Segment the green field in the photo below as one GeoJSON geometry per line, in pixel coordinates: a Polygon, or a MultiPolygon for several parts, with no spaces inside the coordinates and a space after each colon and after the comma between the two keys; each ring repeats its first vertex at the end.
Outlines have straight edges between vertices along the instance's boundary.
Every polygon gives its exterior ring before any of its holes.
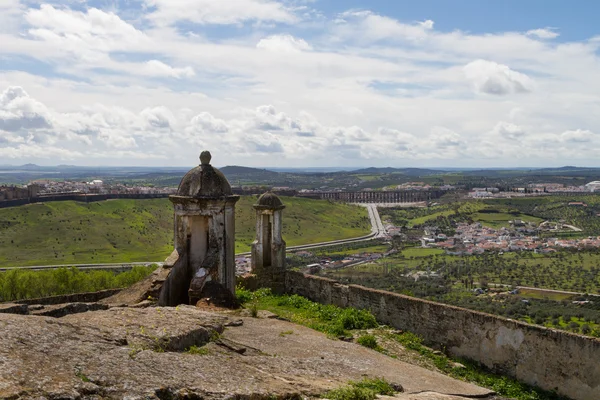
{"type": "Polygon", "coordinates": [[[520,213],[511,213],[511,214],[504,212],[488,212],[486,213],[482,212],[478,212],[473,214],[473,221],[479,222],[483,225],[488,226],[493,228],[510,227],[509,221],[513,220],[518,219],[522,220],[526,222],[531,222],[537,225],[544,221],[543,219],[536,217],[520,213]]]}
{"type": "Polygon", "coordinates": [[[353,247],[349,249],[341,250],[331,250],[328,246],[321,249],[314,251],[316,255],[321,257],[344,256],[351,256],[356,254],[375,253],[384,253],[389,250],[389,246],[385,244],[380,245],[365,245],[365,247],[353,247]]]}
{"type": "MultiPolygon", "coordinates": [[[[86,203],[68,201],[43,203],[11,208],[0,209],[0,266],[5,267],[33,265],[119,262],[140,261],[161,261],[173,250],[173,208],[168,199],[121,200],[86,203]]],[[[282,197],[285,206],[283,224],[283,236],[289,246],[361,236],[370,233],[370,223],[365,208],[302,198],[282,197]]],[[[248,251],[255,234],[255,212],[251,206],[257,201],[254,196],[243,196],[238,203],[236,210],[236,252],[248,251]]]]}
{"type": "Polygon", "coordinates": [[[386,270],[397,270],[402,273],[409,273],[413,271],[432,271],[448,276],[456,282],[460,282],[467,277],[477,283],[485,281],[491,284],[498,284],[535,287],[584,293],[600,294],[600,253],[595,251],[567,252],[560,252],[550,255],[511,252],[500,255],[495,253],[470,256],[457,256],[444,254],[440,249],[414,248],[405,249],[398,253],[371,263],[338,270],[331,274],[346,277],[371,275],[375,278],[384,276],[386,270]]]}
{"type": "Polygon", "coordinates": [[[478,222],[485,226],[493,228],[509,227],[512,220],[518,219],[538,225],[545,220],[539,217],[522,212],[517,208],[502,204],[487,204],[482,201],[475,201],[471,200],[458,203],[446,204],[425,208],[401,208],[381,209],[380,212],[383,217],[400,226],[405,225],[410,228],[429,225],[452,226],[459,222],[478,222]]]}
{"type": "MultiPolygon", "coordinates": [[[[554,221],[558,221],[562,220],[583,230],[580,234],[573,233],[569,234],[574,237],[581,236],[600,236],[600,196],[596,195],[578,195],[576,196],[552,196],[498,199],[485,200],[485,204],[491,207],[499,209],[510,209],[543,220],[554,221]],[[569,206],[570,202],[582,202],[586,204],[586,207],[569,206]]],[[[526,218],[517,217],[525,220],[526,218]]],[[[554,233],[548,233],[554,235],[554,233]]]]}

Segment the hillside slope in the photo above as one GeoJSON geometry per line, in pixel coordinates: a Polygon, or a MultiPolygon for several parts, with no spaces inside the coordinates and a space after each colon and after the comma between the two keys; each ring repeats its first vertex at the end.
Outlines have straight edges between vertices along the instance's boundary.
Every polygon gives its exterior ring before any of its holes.
{"type": "MultiPolygon", "coordinates": [[[[54,202],[0,209],[0,266],[19,266],[32,265],[134,261],[161,261],[173,250],[173,207],[167,199],[123,200],[123,199],[92,203],[66,202],[54,202]]],[[[296,198],[282,198],[287,207],[284,211],[283,235],[289,246],[360,236],[371,232],[366,210],[360,207],[329,203],[325,201],[296,198]]],[[[257,197],[243,196],[238,203],[236,214],[236,252],[248,251],[255,234],[255,214],[252,206],[257,197]]]]}

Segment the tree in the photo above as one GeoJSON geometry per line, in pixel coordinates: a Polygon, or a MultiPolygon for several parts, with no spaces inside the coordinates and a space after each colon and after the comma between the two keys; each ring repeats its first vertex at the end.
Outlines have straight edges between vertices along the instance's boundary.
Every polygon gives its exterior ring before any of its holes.
{"type": "Polygon", "coordinates": [[[581,325],[581,333],[585,335],[587,335],[591,333],[591,328],[588,323],[581,325]]]}
{"type": "Polygon", "coordinates": [[[578,332],[580,327],[579,323],[575,322],[576,321],[572,321],[568,323],[568,328],[574,332],[578,332]]]}

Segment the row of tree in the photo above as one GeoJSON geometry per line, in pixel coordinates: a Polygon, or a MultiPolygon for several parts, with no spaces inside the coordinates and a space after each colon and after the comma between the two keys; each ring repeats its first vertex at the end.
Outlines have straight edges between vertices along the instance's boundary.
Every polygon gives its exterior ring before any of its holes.
{"type": "Polygon", "coordinates": [[[115,272],[107,270],[99,270],[83,271],[75,267],[38,271],[15,269],[6,272],[0,273],[0,302],[68,294],[84,292],[90,292],[107,289],[128,287],[150,275],[157,266],[136,266],[125,272],[115,272]]]}

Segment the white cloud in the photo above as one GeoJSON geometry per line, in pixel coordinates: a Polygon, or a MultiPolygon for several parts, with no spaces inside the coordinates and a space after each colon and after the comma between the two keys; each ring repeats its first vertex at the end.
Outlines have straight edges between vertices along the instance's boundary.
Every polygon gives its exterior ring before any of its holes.
{"type": "Polygon", "coordinates": [[[31,98],[23,88],[15,86],[6,89],[0,96],[0,131],[17,132],[32,129],[50,128],[52,125],[51,118],[45,106],[31,98]]]}
{"type": "Polygon", "coordinates": [[[216,118],[211,114],[206,112],[202,112],[191,119],[190,128],[200,133],[207,134],[207,135],[223,133],[228,131],[229,129],[225,121],[221,119],[216,118]]]}
{"type": "Polygon", "coordinates": [[[174,127],[176,118],[173,114],[167,107],[163,106],[156,106],[158,107],[146,108],[140,113],[141,117],[145,119],[148,128],[155,129],[170,129],[174,127]]]}
{"type": "Polygon", "coordinates": [[[402,23],[397,20],[368,11],[360,10],[361,11],[352,10],[343,13],[338,16],[334,32],[339,38],[346,39],[351,38],[362,42],[367,41],[377,41],[387,39],[398,41],[419,41],[425,39],[430,31],[433,27],[433,21],[429,20],[410,24],[402,23]]]}
{"type": "Polygon", "coordinates": [[[432,145],[443,149],[447,148],[460,147],[465,145],[464,141],[460,135],[452,130],[445,127],[438,126],[434,126],[431,130],[431,136],[432,145]]]}
{"type": "Polygon", "coordinates": [[[191,77],[195,75],[194,69],[188,66],[181,68],[175,68],[168,65],[160,61],[156,60],[151,60],[146,62],[143,71],[146,74],[153,76],[160,76],[178,78],[187,77],[191,77]]]}
{"type": "Polygon", "coordinates": [[[533,85],[532,80],[526,75],[513,70],[507,66],[490,61],[480,59],[471,62],[464,67],[464,72],[467,79],[472,85],[477,92],[495,95],[506,95],[512,93],[518,93],[531,92],[533,85]]]}
{"type": "Polygon", "coordinates": [[[56,9],[51,5],[45,4],[41,4],[39,9],[30,9],[25,16],[28,23],[38,29],[47,29],[55,33],[65,35],[69,34],[80,37],[84,37],[89,35],[122,40],[126,39],[133,40],[139,39],[141,35],[134,27],[124,21],[117,15],[111,12],[105,12],[95,8],[91,8],[85,12],[74,11],[66,9],[56,9]]]}
{"type": "Polygon", "coordinates": [[[502,138],[513,140],[517,140],[521,138],[526,135],[525,130],[520,126],[512,123],[501,121],[496,124],[492,130],[492,133],[502,138]]]}
{"type": "Polygon", "coordinates": [[[82,158],[83,154],[77,151],[71,151],[60,147],[50,146],[44,146],[36,144],[20,144],[14,147],[0,147],[0,157],[4,159],[12,159],[16,160],[29,159],[43,159],[48,160],[52,163],[56,162],[56,160],[73,160],[82,158]]]}
{"type": "Polygon", "coordinates": [[[188,21],[203,24],[220,24],[225,25],[242,23],[246,21],[267,21],[289,23],[296,21],[295,15],[280,2],[269,0],[221,0],[217,1],[211,0],[145,0],[146,4],[154,10],[146,17],[158,25],[169,25],[179,21],[188,21]]]}
{"type": "Polygon", "coordinates": [[[597,141],[600,139],[600,135],[596,135],[592,132],[588,130],[576,129],[578,130],[571,130],[563,132],[560,136],[561,140],[567,143],[588,143],[593,141],[597,141]]]}
{"type": "Polygon", "coordinates": [[[539,28],[541,29],[536,29],[530,30],[526,32],[527,35],[536,37],[542,39],[553,39],[559,36],[559,33],[555,32],[553,28],[539,28]]]}
{"type": "MultiPolygon", "coordinates": [[[[523,32],[470,33],[466,31],[435,29],[433,21],[405,21],[373,11],[349,10],[330,19],[294,1],[256,0],[209,1],[205,0],[149,1],[138,10],[139,2],[128,2],[122,9],[70,8],[76,2],[37,6],[18,5],[15,1],[0,0],[0,8],[9,4],[14,24],[9,30],[0,29],[0,92],[7,87],[22,87],[30,94],[0,106],[0,122],[7,130],[0,131],[0,146],[5,154],[20,155],[29,160],[25,148],[42,145],[65,149],[64,157],[83,154],[82,163],[100,162],[123,164],[117,157],[127,157],[128,162],[187,164],[196,162],[199,147],[209,147],[225,163],[265,166],[267,152],[270,165],[411,165],[428,166],[488,164],[487,157],[497,165],[548,164],[548,153],[567,164],[597,163],[600,92],[600,41],[593,39],[576,41],[548,40],[559,31],[548,28],[523,32]],[[231,25],[211,28],[209,24],[231,25]]],[[[319,1],[308,5],[320,8],[319,1]]]]}
{"type": "Polygon", "coordinates": [[[0,33],[5,32],[11,32],[16,30],[19,25],[19,17],[22,11],[22,7],[19,0],[0,0],[0,33]]]}
{"type": "Polygon", "coordinates": [[[434,21],[430,20],[426,20],[418,23],[423,27],[427,29],[433,29],[434,23],[434,21]]]}
{"type": "Polygon", "coordinates": [[[31,38],[43,43],[46,48],[42,51],[51,52],[55,58],[67,58],[89,63],[98,63],[108,59],[108,53],[116,51],[128,51],[151,46],[150,42],[144,34],[112,12],[107,12],[94,8],[90,8],[85,12],[75,11],[67,9],[59,9],[47,4],[42,4],[39,9],[29,9],[25,14],[25,19],[30,26],[28,33],[31,38]]]}
{"type": "Polygon", "coordinates": [[[125,149],[135,147],[137,147],[137,144],[134,138],[130,136],[125,132],[120,131],[116,130],[101,130],[98,134],[98,138],[102,141],[109,147],[119,149],[125,149]]]}
{"type": "Polygon", "coordinates": [[[295,38],[287,33],[283,35],[273,35],[262,39],[258,42],[256,46],[258,49],[262,49],[271,51],[289,53],[293,53],[303,51],[308,51],[312,49],[310,45],[304,40],[300,38],[295,38]]]}

